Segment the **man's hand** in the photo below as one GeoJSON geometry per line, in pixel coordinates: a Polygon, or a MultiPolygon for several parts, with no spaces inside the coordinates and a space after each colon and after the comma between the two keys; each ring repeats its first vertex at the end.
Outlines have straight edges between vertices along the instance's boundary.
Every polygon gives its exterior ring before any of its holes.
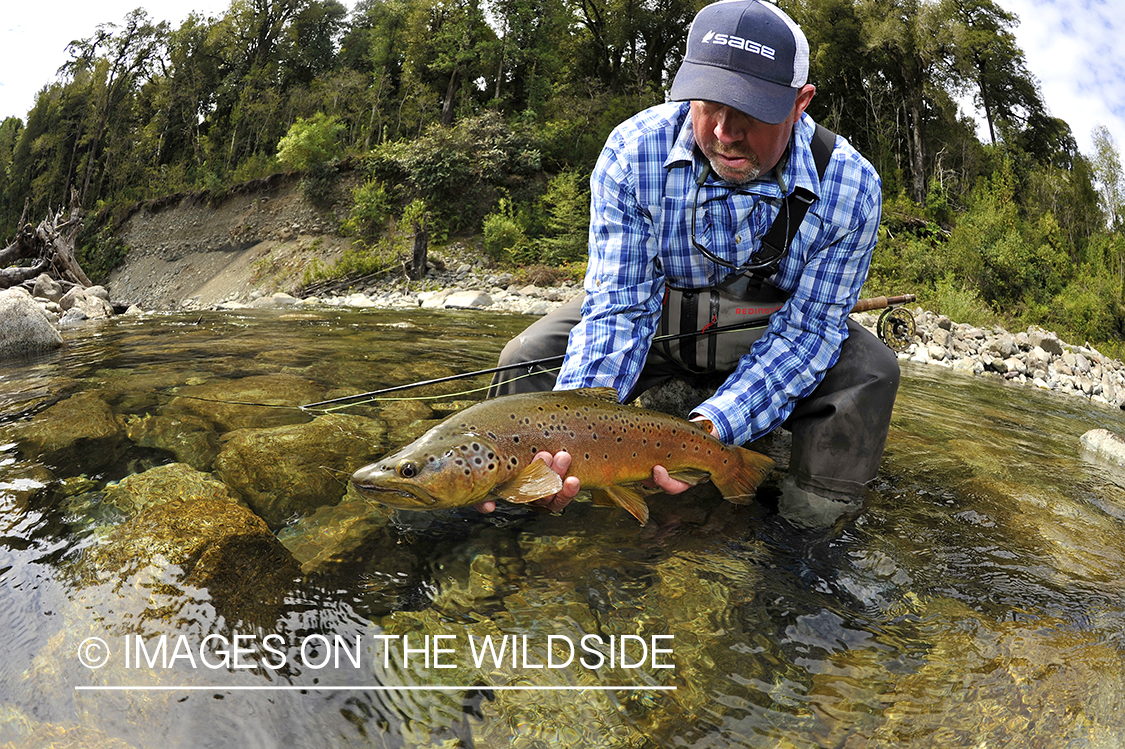
{"type": "MultiPolygon", "coordinates": [[[[559,512],[573,500],[581,488],[579,478],[572,476],[566,476],[572,461],[571,455],[564,450],[554,454],[543,451],[535,455],[534,460],[542,460],[564,479],[562,488],[556,495],[538,500],[530,504],[543,507],[552,512],[559,512]]],[[[687,490],[692,485],[672,478],[663,466],[658,465],[653,467],[653,478],[651,482],[645,482],[669,494],[677,494],[687,490]]],[[[494,500],[487,500],[474,506],[483,513],[494,512],[496,504],[494,500]]]]}
{"type": "MultiPolygon", "coordinates": [[[[551,512],[560,512],[576,496],[580,489],[580,482],[578,478],[573,476],[567,477],[566,474],[571,464],[572,458],[568,452],[563,451],[553,454],[542,450],[534,456],[533,460],[542,460],[560,476],[564,478],[562,488],[556,495],[537,500],[531,504],[545,508],[551,512]]],[[[486,513],[494,512],[496,504],[494,500],[488,500],[474,505],[479,511],[486,513]]]]}

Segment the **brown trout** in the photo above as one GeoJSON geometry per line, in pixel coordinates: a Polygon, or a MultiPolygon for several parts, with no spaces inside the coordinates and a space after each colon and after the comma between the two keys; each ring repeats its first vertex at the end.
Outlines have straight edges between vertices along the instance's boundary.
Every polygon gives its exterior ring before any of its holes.
{"type": "Polygon", "coordinates": [[[590,490],[594,504],[622,507],[644,524],[649,512],[638,485],[651,478],[654,465],[663,465],[672,477],[693,485],[709,479],[729,502],[748,503],[773,464],[770,458],[740,447],[725,445],[711,435],[708,422],[690,422],[673,416],[619,404],[613,388],[593,389],[518,394],[487,400],[454,415],[402,449],[356,471],[351,480],[362,495],[390,507],[414,510],[457,508],[497,497],[520,505],[557,494],[563,480],[543,462],[532,460],[539,451],[568,451],[573,458],[568,474],[579,477],[583,490],[590,490]]]}

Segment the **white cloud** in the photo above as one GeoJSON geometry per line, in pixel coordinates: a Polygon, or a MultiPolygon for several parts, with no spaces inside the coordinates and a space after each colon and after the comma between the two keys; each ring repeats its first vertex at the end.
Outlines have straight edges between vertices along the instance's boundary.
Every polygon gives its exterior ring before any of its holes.
{"type": "Polygon", "coordinates": [[[1105,125],[1113,135],[1120,152],[1125,149],[1125,50],[1120,41],[1125,35],[1125,15],[1120,7],[1112,8],[1110,0],[996,0],[1000,6],[1019,17],[1019,23],[1013,30],[1019,45],[1024,51],[1028,69],[1040,82],[1043,96],[1051,114],[1066,121],[1070,126],[1081,152],[1090,157],[1093,152],[1091,133],[1096,125],[1105,125]]]}

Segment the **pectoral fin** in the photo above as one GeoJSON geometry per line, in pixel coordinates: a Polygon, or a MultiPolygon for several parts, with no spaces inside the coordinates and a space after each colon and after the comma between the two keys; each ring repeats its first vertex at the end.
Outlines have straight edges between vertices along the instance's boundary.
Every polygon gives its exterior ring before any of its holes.
{"type": "Polygon", "coordinates": [[[668,475],[672,478],[693,486],[695,486],[710,479],[710,472],[694,469],[684,469],[668,475]]]}
{"type": "Polygon", "coordinates": [[[523,504],[556,494],[562,487],[563,482],[561,477],[550,468],[542,460],[534,460],[524,470],[494,490],[495,494],[509,502],[523,504]]]}
{"type": "Polygon", "coordinates": [[[644,499],[637,491],[631,488],[622,486],[610,486],[603,489],[594,489],[591,493],[593,503],[602,506],[617,506],[623,508],[632,515],[643,525],[648,521],[649,511],[644,499]]]}

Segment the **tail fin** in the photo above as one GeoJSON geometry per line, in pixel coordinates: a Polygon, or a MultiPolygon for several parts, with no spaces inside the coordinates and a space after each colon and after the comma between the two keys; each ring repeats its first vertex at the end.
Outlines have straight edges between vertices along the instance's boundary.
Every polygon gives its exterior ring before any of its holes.
{"type": "Polygon", "coordinates": [[[727,501],[737,504],[747,504],[751,502],[757,489],[774,465],[774,461],[766,456],[741,447],[731,447],[737,459],[737,464],[732,471],[721,479],[712,475],[712,481],[727,501]]]}

